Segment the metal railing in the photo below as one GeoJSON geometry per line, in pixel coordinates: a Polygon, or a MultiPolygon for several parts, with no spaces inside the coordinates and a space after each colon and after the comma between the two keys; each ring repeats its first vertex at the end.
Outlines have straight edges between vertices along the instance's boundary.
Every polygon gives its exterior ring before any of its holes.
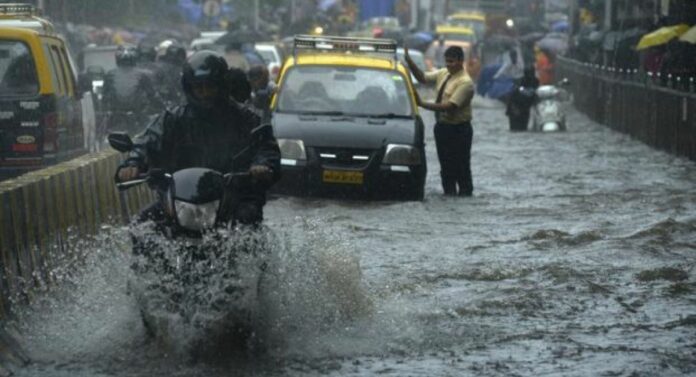
{"type": "Polygon", "coordinates": [[[590,64],[559,57],[556,66],[556,77],[567,77],[571,82],[570,90],[574,93],[576,107],[595,121],[632,136],[656,148],[696,161],[696,90],[694,81],[673,77],[664,78],[657,75],[631,70],[624,70],[590,64]]]}

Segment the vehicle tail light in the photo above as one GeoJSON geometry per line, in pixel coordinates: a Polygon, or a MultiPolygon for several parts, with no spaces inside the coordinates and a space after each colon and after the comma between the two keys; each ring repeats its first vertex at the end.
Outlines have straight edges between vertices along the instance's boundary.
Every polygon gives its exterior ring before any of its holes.
{"type": "Polygon", "coordinates": [[[47,113],[43,119],[43,137],[44,141],[43,148],[44,152],[55,152],[58,148],[58,113],[47,113]]]}
{"type": "Polygon", "coordinates": [[[276,66],[273,67],[271,72],[272,72],[273,75],[277,75],[279,73],[280,69],[280,67],[276,65],[276,66]]]}

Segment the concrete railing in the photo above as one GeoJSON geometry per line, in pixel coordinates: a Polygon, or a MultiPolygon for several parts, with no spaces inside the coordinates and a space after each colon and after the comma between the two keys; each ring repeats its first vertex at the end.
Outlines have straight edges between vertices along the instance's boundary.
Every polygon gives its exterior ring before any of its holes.
{"type": "Polygon", "coordinates": [[[681,91],[655,84],[654,79],[647,74],[645,80],[639,80],[632,76],[637,74],[570,60],[560,57],[556,67],[556,77],[567,77],[571,82],[569,89],[574,95],[576,107],[595,121],[606,125],[616,130],[630,135],[652,146],[696,161],[696,93],[688,91],[681,91]]]}
{"type": "Polygon", "coordinates": [[[115,187],[113,179],[116,169],[122,158],[118,152],[110,150],[88,155],[57,165],[23,175],[15,179],[0,182],[0,319],[11,311],[11,297],[25,297],[31,294],[33,288],[50,281],[49,274],[60,255],[69,251],[75,240],[89,237],[99,231],[103,223],[124,224],[134,214],[153,200],[153,195],[146,185],[120,193],[115,187]]]}

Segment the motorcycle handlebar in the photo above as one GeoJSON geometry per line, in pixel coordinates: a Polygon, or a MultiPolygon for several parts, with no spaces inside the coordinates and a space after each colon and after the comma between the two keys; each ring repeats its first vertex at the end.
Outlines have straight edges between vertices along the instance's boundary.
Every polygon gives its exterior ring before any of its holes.
{"type": "MultiPolygon", "coordinates": [[[[124,182],[115,183],[120,192],[135,186],[145,183],[155,183],[163,179],[171,179],[171,174],[166,173],[161,169],[152,169],[146,173],[140,174],[137,178],[124,182]]],[[[247,171],[245,172],[238,172],[228,173],[224,175],[226,181],[230,186],[239,180],[250,179],[253,175],[247,171]]]]}

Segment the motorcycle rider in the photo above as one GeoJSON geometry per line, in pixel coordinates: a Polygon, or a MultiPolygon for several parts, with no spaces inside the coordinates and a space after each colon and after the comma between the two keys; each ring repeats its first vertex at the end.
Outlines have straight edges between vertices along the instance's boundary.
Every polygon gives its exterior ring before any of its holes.
{"type": "Polygon", "coordinates": [[[157,84],[157,91],[164,101],[167,106],[175,106],[181,103],[185,99],[185,95],[181,90],[180,82],[182,67],[186,62],[187,55],[185,47],[175,40],[166,40],[158,45],[158,56],[154,71],[155,81],[157,84]]]}
{"type": "Polygon", "coordinates": [[[117,67],[108,72],[105,77],[103,91],[103,108],[109,113],[105,118],[107,132],[125,131],[132,135],[141,130],[147,121],[148,115],[155,113],[163,106],[157,99],[153,84],[147,71],[136,67],[137,55],[135,48],[128,46],[120,46],[116,53],[116,59],[117,67]]]}
{"type": "Polygon", "coordinates": [[[148,71],[153,79],[154,80],[157,69],[156,58],[157,60],[157,52],[155,46],[151,43],[147,41],[142,41],[138,43],[136,48],[137,52],[137,66],[148,71]]]}
{"type": "MultiPolygon", "coordinates": [[[[184,65],[181,84],[186,97],[186,104],[165,110],[134,142],[134,148],[117,171],[117,181],[121,182],[131,180],[153,168],[162,169],[169,173],[189,167],[205,167],[227,173],[248,170],[252,178],[252,183],[245,195],[245,200],[233,210],[234,216],[240,223],[257,225],[262,221],[267,189],[280,178],[280,152],[276,139],[271,135],[263,135],[261,142],[254,143],[251,139],[251,131],[260,125],[260,118],[246,107],[230,99],[227,77],[228,67],[223,57],[215,52],[205,50],[194,53],[184,65]]],[[[162,219],[162,210],[157,204],[143,211],[140,221],[162,219]]]]}
{"type": "Polygon", "coordinates": [[[272,97],[275,93],[277,89],[275,82],[271,81],[269,71],[265,65],[254,65],[247,74],[252,90],[252,99],[251,103],[256,111],[261,117],[264,122],[269,122],[271,118],[270,106],[272,97]]]}

